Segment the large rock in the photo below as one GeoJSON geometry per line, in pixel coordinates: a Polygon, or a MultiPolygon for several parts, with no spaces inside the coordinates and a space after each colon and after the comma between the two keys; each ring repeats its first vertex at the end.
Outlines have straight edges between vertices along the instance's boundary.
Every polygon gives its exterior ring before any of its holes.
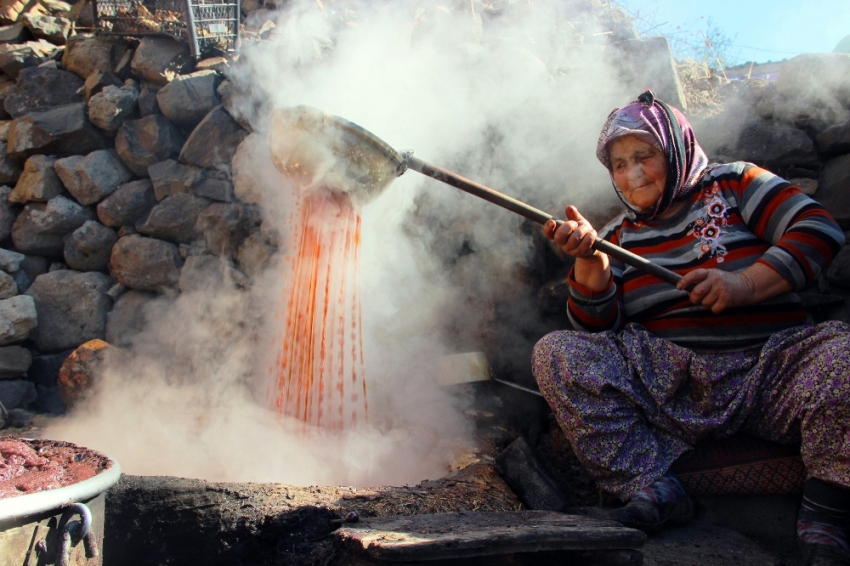
{"type": "Polygon", "coordinates": [[[114,149],[105,149],[92,152],[84,157],[74,156],[57,160],[55,165],[55,169],[63,184],[79,203],[85,205],[95,204],[116,191],[119,187],[133,178],[133,174],[124,164],[114,149]]]}
{"type": "Polygon", "coordinates": [[[257,159],[257,155],[268,155],[268,148],[260,135],[252,133],[243,140],[238,146],[232,161],[232,177],[235,196],[243,202],[255,204],[262,204],[262,196],[259,188],[261,181],[257,159]]]}
{"type": "Polygon", "coordinates": [[[17,283],[13,277],[4,271],[0,271],[0,300],[9,298],[18,295],[17,283]]]}
{"type": "Polygon", "coordinates": [[[793,121],[817,125],[822,124],[832,124],[850,119],[850,112],[847,107],[850,99],[850,54],[834,53],[812,53],[797,56],[785,61],[777,79],[776,84],[782,103],[778,105],[777,114],[780,118],[793,121]]]}
{"type": "Polygon", "coordinates": [[[182,193],[166,198],[152,208],[148,216],[137,222],[135,226],[139,233],[177,243],[189,243],[201,236],[196,226],[199,214],[210,205],[210,200],[187,193],[182,193]]]}
{"type": "Polygon", "coordinates": [[[649,87],[658,98],[682,110],[687,112],[687,103],[683,88],[676,67],[676,63],[666,38],[659,35],[625,41],[620,43],[624,56],[617,61],[621,64],[619,80],[631,85],[630,91],[639,92],[649,87]]]}
{"type": "Polygon", "coordinates": [[[221,202],[232,202],[235,197],[233,184],[225,172],[207,170],[204,177],[194,190],[195,194],[213,200],[221,202]]]}
{"type": "Polygon", "coordinates": [[[4,44],[0,45],[0,70],[12,79],[17,79],[18,75],[22,69],[39,65],[44,58],[41,52],[33,47],[32,42],[28,42],[23,44],[4,44]]]}
{"type": "Polygon", "coordinates": [[[106,293],[112,285],[112,279],[103,273],[91,272],[85,273],[69,270],[60,270],[43,274],[37,278],[26,293],[33,298],[38,314],[39,324],[32,332],[32,337],[40,351],[56,351],[73,348],[89,340],[105,337],[106,316],[112,305],[112,300],[106,293]]]}
{"type": "Polygon", "coordinates": [[[138,104],[140,116],[144,117],[149,115],[161,113],[158,104],[156,96],[161,86],[146,82],[142,82],[140,89],[140,94],[138,104]]]}
{"type": "Polygon", "coordinates": [[[20,160],[35,154],[49,154],[62,156],[86,154],[98,149],[106,148],[108,144],[106,137],[88,120],[86,105],[82,103],[62,106],[44,111],[30,113],[13,121],[8,138],[8,152],[14,158],[20,160]]]}
{"type": "Polygon", "coordinates": [[[150,179],[141,179],[125,184],[111,195],[98,204],[97,209],[98,218],[104,225],[112,227],[132,226],[149,212],[156,203],[153,188],[150,179]]]}
{"type": "Polygon", "coordinates": [[[107,318],[106,333],[106,341],[115,346],[125,348],[131,347],[133,337],[143,331],[147,322],[144,315],[147,305],[158,297],[155,293],[135,290],[130,290],[121,296],[115,303],[107,318]]]}
{"type": "Polygon", "coordinates": [[[65,69],[85,79],[95,71],[116,72],[121,62],[132,50],[129,42],[123,39],[76,35],[69,40],[63,56],[62,62],[65,69]]]}
{"type": "Polygon", "coordinates": [[[5,44],[17,44],[26,42],[31,36],[30,31],[23,25],[25,24],[19,22],[14,24],[0,27],[0,43],[5,44]]]}
{"type": "Polygon", "coordinates": [[[43,39],[57,45],[62,45],[66,44],[68,36],[73,27],[73,23],[67,18],[33,14],[25,14],[20,20],[31,32],[37,38],[43,39]]]}
{"type": "Polygon", "coordinates": [[[238,250],[238,263],[241,271],[251,278],[256,277],[262,273],[271,263],[271,259],[277,251],[275,247],[270,244],[257,232],[248,236],[240,246],[238,250]]]}
{"type": "Polygon", "coordinates": [[[169,196],[173,196],[177,194],[194,192],[194,188],[204,179],[204,171],[198,168],[184,165],[172,159],[149,165],[148,171],[157,201],[160,201],[169,196]]]}
{"type": "Polygon", "coordinates": [[[85,82],[73,73],[45,66],[26,68],[20,71],[16,85],[7,92],[3,107],[11,117],[17,118],[34,111],[44,110],[63,105],[82,102],[82,96],[80,90],[85,82]]]}
{"type": "Polygon", "coordinates": [[[84,87],[84,100],[87,102],[96,94],[100,92],[107,86],[111,86],[120,87],[124,86],[124,82],[115,73],[108,71],[104,71],[98,70],[89,75],[85,80],[84,87]]]}
{"type": "Polygon", "coordinates": [[[230,170],[231,162],[239,144],[247,137],[248,132],[238,124],[222,106],[216,106],[199,124],[193,131],[180,152],[179,161],[185,164],[192,165],[205,169],[215,169],[230,170]]]}
{"type": "Polygon", "coordinates": [[[134,85],[126,85],[121,87],[107,86],[100,92],[92,96],[89,102],[89,118],[93,124],[102,129],[112,132],[116,131],[125,121],[135,116],[138,102],[139,92],[134,85]]]}
{"type": "Polygon", "coordinates": [[[0,248],[0,269],[8,273],[12,273],[21,269],[23,262],[27,256],[23,254],[2,248],[0,248]]]}
{"type": "Polygon", "coordinates": [[[61,195],[45,203],[31,203],[25,206],[13,225],[12,232],[12,240],[17,250],[27,254],[50,256],[61,256],[64,250],[64,236],[79,228],[88,220],[94,220],[94,212],[61,195]]]}
{"type": "Polygon", "coordinates": [[[225,259],[233,259],[237,256],[239,248],[251,232],[260,225],[261,218],[258,210],[254,206],[231,203],[215,203],[207,207],[197,218],[197,230],[202,233],[211,252],[216,255],[225,259]]]}
{"type": "Polygon", "coordinates": [[[28,349],[18,346],[6,346],[0,348],[0,379],[10,379],[18,377],[26,373],[32,363],[32,355],[28,349]]]}
{"type": "Polygon", "coordinates": [[[72,408],[91,394],[93,389],[102,381],[105,365],[110,357],[118,354],[117,349],[101,339],[94,339],[86,342],[73,351],[66,359],[60,369],[57,384],[66,408],[72,408]]]}
{"type": "Polygon", "coordinates": [[[23,407],[36,400],[37,396],[37,392],[35,386],[32,382],[24,380],[8,380],[4,381],[0,381],[0,401],[8,412],[18,408],[23,407]]]}
{"type": "Polygon", "coordinates": [[[31,330],[37,326],[38,320],[35,303],[32,297],[25,295],[19,295],[14,297],[0,301],[0,346],[23,340],[28,338],[31,330]]]}
{"type": "Polygon", "coordinates": [[[16,160],[12,159],[8,154],[7,149],[7,142],[0,142],[0,184],[12,184],[16,183],[21,173],[21,168],[16,160]]]}
{"type": "Polygon", "coordinates": [[[827,162],[821,172],[818,184],[818,189],[813,198],[821,204],[833,215],[844,230],[850,230],[850,154],[834,158],[827,162]]]}
{"type": "Polygon", "coordinates": [[[815,141],[820,152],[827,155],[836,155],[850,153],[850,120],[839,124],[835,124],[818,134],[815,141]]]}
{"type": "Polygon", "coordinates": [[[178,284],[182,262],[177,246],[161,240],[135,235],[129,235],[119,239],[113,248],[110,264],[113,272],[118,281],[130,288],[135,289],[161,292],[171,289],[175,289],[178,284]]]}
{"type": "Polygon", "coordinates": [[[12,273],[17,285],[19,294],[25,293],[35,279],[42,274],[48,272],[50,266],[50,262],[46,257],[38,256],[23,256],[23,260],[20,264],[20,269],[12,273]]]}
{"type": "MultiPolygon", "coordinates": [[[[9,204],[9,197],[13,188],[6,186],[0,186],[0,241],[4,240],[10,236],[14,221],[19,211],[19,207],[14,207],[9,204]]],[[[5,269],[1,265],[0,269],[5,269]]],[[[6,250],[0,250],[1,253],[6,250]]]]}
{"type": "Polygon", "coordinates": [[[57,158],[44,155],[34,155],[25,162],[23,170],[13,190],[8,197],[9,203],[24,204],[31,202],[46,202],[62,193],[64,188],[54,168],[57,158]]]}
{"type": "Polygon", "coordinates": [[[159,108],[163,114],[172,121],[183,126],[195,126],[214,108],[222,103],[216,91],[219,81],[218,74],[214,71],[209,70],[176,77],[169,83],[160,89],[156,96],[159,108]]]}
{"type": "Polygon", "coordinates": [[[180,154],[183,143],[183,137],[175,126],[162,115],[155,114],[136,120],[125,121],[119,129],[115,141],[116,149],[124,162],[137,176],[147,176],[147,170],[150,165],[175,157],[180,154]]]}
{"type": "Polygon", "coordinates": [[[133,74],[145,81],[160,85],[164,85],[180,74],[184,74],[191,69],[194,62],[187,43],[175,39],[160,37],[147,36],[141,40],[132,59],[131,66],[133,74]]]}
{"type": "Polygon", "coordinates": [[[111,254],[112,246],[117,242],[118,238],[115,231],[95,221],[88,221],[66,238],[64,254],[65,261],[69,268],[80,271],[101,271],[107,267],[111,254]]]}
{"type": "Polygon", "coordinates": [[[797,128],[776,121],[756,121],[744,126],[738,138],[737,147],[738,159],[753,162],[771,169],[781,169],[791,165],[803,167],[815,167],[820,165],[813,142],[805,132],[797,128]]]}

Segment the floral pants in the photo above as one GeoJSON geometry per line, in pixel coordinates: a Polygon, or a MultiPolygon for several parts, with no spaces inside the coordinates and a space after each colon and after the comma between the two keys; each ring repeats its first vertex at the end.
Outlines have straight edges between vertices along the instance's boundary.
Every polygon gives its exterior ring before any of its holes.
{"type": "Polygon", "coordinates": [[[675,460],[701,439],[743,433],[782,443],[802,442],[801,454],[809,475],[850,487],[850,324],[832,321],[813,326],[796,327],[774,334],[760,350],[731,353],[699,353],[654,336],[638,324],[629,324],[620,332],[589,333],[570,331],[551,332],[537,343],[532,356],[533,370],[541,391],[577,455],[599,486],[626,499],[664,474],[675,460]]]}

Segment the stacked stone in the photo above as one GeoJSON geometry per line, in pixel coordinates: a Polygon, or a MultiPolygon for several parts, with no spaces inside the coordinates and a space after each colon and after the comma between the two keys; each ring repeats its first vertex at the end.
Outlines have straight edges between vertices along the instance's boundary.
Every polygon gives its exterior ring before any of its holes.
{"type": "Polygon", "coordinates": [[[50,57],[18,58],[19,66],[3,66],[3,47],[26,44],[0,45],[0,67],[6,80],[0,93],[0,250],[0,419],[22,407],[56,413],[64,409],[57,381],[60,366],[72,350],[91,340],[104,340],[115,346],[127,346],[144,323],[144,305],[160,296],[199,289],[213,279],[244,287],[263,269],[276,248],[265,230],[261,231],[262,213],[249,194],[240,198],[238,163],[244,152],[242,142],[250,135],[226,110],[227,84],[221,73],[225,59],[194,61],[185,42],[163,37],[145,37],[142,41],[74,35],[57,47],[50,57]]]}

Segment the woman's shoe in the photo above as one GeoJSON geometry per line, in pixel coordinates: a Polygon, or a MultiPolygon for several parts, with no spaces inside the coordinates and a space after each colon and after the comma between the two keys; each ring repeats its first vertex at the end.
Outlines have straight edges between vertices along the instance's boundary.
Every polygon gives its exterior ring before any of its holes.
{"type": "Polygon", "coordinates": [[[677,478],[671,474],[667,474],[640,491],[623,507],[612,510],[609,514],[609,518],[619,522],[626,526],[639,529],[648,534],[656,532],[668,526],[681,525],[688,523],[694,517],[694,506],[692,501],[677,478]]]}
{"type": "Polygon", "coordinates": [[[801,508],[798,515],[797,526],[798,545],[802,556],[804,566],[850,566],[850,544],[847,539],[847,532],[843,525],[837,523],[834,519],[809,509],[801,508]]]}

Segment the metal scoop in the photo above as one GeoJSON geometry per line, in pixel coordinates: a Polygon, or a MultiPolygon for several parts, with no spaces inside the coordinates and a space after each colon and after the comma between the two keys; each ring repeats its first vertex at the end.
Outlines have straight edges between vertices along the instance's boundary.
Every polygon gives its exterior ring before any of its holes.
{"type": "MultiPolygon", "coordinates": [[[[553,219],[560,225],[563,221],[554,219],[552,215],[447,170],[428,164],[410,153],[400,154],[379,138],[361,127],[340,117],[332,116],[311,107],[300,106],[274,110],[270,135],[270,151],[275,166],[284,174],[294,178],[305,187],[320,186],[350,194],[359,205],[367,203],[382,193],[396,177],[411,169],[495,204],[542,225],[553,219]]],[[[598,250],[675,286],[683,277],[672,271],[597,237],[592,249],[598,250]]]]}

